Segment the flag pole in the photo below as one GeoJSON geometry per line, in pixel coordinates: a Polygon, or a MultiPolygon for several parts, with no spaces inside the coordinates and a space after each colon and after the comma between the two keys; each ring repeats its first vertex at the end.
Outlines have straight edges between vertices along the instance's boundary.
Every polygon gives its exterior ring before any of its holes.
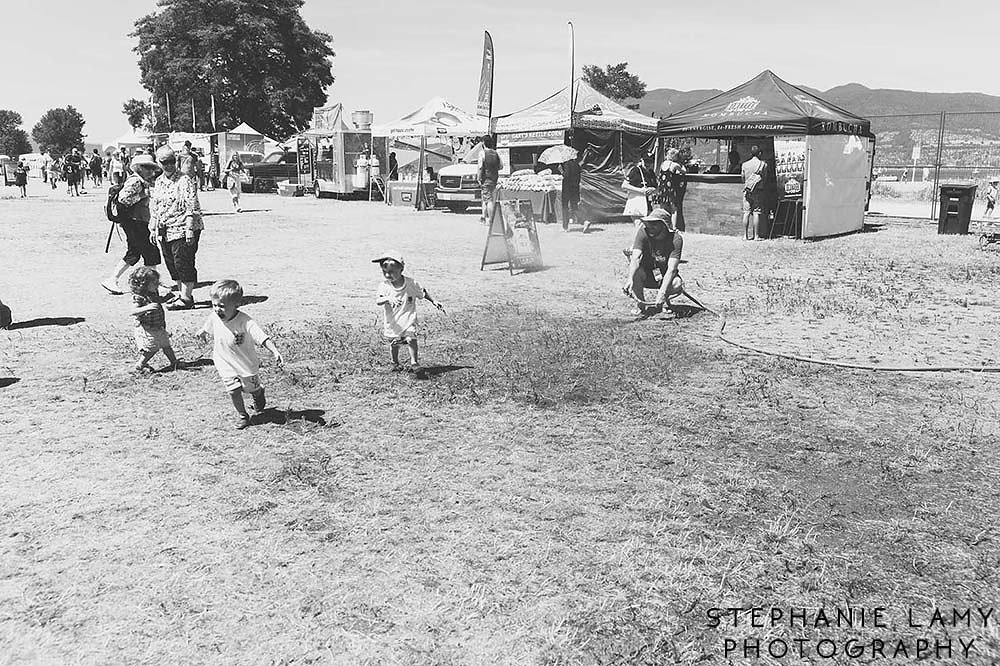
{"type": "Polygon", "coordinates": [[[195,104],[192,96],[191,100],[192,116],[192,133],[196,133],[196,125],[195,104]]]}
{"type": "Polygon", "coordinates": [[[167,129],[168,133],[171,131],[172,125],[170,110],[169,96],[169,92],[165,92],[166,107],[167,123],[167,129]]]}
{"type": "Polygon", "coordinates": [[[575,106],[575,93],[574,89],[575,65],[575,36],[574,27],[572,21],[568,21],[570,44],[570,59],[569,96],[569,128],[572,129],[573,125],[573,114],[575,106]]]}

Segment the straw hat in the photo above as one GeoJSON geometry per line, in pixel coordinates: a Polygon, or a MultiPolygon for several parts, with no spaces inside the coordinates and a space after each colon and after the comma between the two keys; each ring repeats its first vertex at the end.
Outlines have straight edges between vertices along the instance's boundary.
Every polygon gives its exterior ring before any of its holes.
{"type": "Polygon", "coordinates": [[[147,154],[139,154],[132,158],[130,165],[130,170],[138,175],[139,167],[147,167],[153,169],[158,174],[162,172],[162,168],[158,165],[152,156],[147,154]]]}

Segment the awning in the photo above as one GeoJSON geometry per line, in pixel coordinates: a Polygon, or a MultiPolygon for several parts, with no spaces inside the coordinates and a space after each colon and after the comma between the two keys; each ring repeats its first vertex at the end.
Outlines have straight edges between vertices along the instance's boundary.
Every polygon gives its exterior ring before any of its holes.
{"type": "Polygon", "coordinates": [[[837,134],[871,136],[870,121],[835,106],[816,96],[781,79],[768,69],[756,77],[739,86],[659,121],[657,131],[660,136],[688,136],[711,137],[810,135],[837,134]]]}
{"type": "Polygon", "coordinates": [[[435,97],[416,110],[391,123],[372,126],[372,137],[451,136],[462,137],[471,136],[481,136],[487,132],[487,123],[484,118],[470,114],[440,97],[435,97]]]}
{"type": "Polygon", "coordinates": [[[579,128],[626,131],[641,134],[655,134],[658,120],[629,109],[593,89],[590,85],[581,80],[576,81],[574,111],[571,118],[569,113],[570,101],[567,87],[531,106],[516,112],[494,118],[492,128],[494,133],[503,134],[541,132],[579,128]]]}

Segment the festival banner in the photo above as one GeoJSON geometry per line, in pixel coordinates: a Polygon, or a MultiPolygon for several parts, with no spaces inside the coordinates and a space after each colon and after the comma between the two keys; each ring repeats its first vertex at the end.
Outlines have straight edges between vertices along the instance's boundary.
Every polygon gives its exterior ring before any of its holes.
{"type": "Polygon", "coordinates": [[[494,49],[491,36],[488,31],[484,31],[484,46],[482,62],[481,76],[477,106],[477,115],[490,118],[492,115],[493,78],[494,62],[494,49]]]}

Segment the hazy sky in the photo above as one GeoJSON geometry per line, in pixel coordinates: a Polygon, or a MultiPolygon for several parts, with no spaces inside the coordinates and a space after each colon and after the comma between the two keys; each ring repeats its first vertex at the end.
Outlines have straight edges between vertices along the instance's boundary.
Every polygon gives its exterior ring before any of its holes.
{"type": "MultiPolygon", "coordinates": [[[[569,77],[568,19],[576,26],[576,65],[625,62],[651,88],[730,88],[769,68],[788,81],[824,89],[853,81],[872,87],[949,92],[974,91],[1000,95],[1000,3],[995,0],[840,0],[835,2],[719,0],[551,1],[512,0],[492,3],[431,0],[416,2],[306,0],[302,13],[310,26],[333,35],[335,83],[329,91],[330,102],[342,102],[348,110],[371,109],[377,122],[390,122],[437,94],[468,110],[475,108],[484,28],[491,31],[496,49],[494,113],[505,113],[527,106],[565,85],[569,77]]],[[[129,129],[120,108],[127,98],[148,96],[139,85],[134,40],[128,37],[137,18],[154,10],[156,0],[0,0],[4,59],[0,106],[20,112],[28,133],[46,109],[72,104],[84,114],[88,141],[108,141],[129,129]]]]}

